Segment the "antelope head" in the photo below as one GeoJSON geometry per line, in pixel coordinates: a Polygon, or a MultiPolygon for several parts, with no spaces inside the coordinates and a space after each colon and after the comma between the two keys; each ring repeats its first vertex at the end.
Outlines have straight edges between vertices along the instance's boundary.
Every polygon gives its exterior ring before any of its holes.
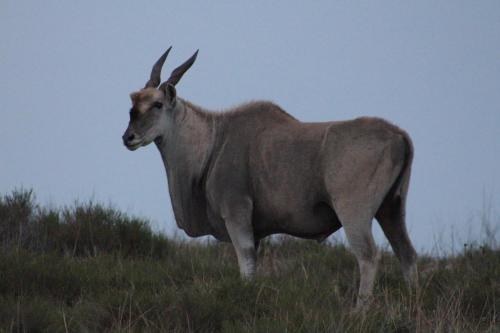
{"type": "Polygon", "coordinates": [[[154,65],[151,72],[150,78],[146,84],[141,90],[131,93],[132,108],[130,110],[130,120],[127,128],[122,137],[124,145],[130,150],[135,150],[141,146],[145,146],[154,141],[161,138],[165,131],[165,126],[173,116],[177,103],[177,96],[175,86],[180,80],[183,75],[192,65],[197,58],[198,50],[185,62],[174,70],[166,81],[160,84],[161,80],[160,76],[162,67],[171,49],[171,46],[157,61],[154,65]]]}

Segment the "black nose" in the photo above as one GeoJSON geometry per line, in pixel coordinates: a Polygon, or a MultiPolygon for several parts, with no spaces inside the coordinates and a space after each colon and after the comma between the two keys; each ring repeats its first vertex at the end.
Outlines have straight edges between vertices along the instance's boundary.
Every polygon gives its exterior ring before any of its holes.
{"type": "Polygon", "coordinates": [[[131,142],[135,139],[135,134],[124,134],[122,138],[123,139],[123,143],[126,145],[131,142]]]}

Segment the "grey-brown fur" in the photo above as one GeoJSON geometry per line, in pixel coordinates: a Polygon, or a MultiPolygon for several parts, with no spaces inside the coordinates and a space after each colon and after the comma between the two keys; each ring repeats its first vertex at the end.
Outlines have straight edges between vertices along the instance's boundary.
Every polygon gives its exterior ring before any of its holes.
{"type": "Polygon", "coordinates": [[[212,235],[222,241],[231,241],[235,248],[242,276],[251,278],[255,272],[255,253],[259,240],[270,234],[285,233],[299,237],[322,240],[343,226],[353,252],[358,260],[361,275],[358,306],[371,296],[377,263],[377,251],[371,232],[371,220],[376,217],[402,265],[404,274],[408,281],[416,283],[416,254],[408,237],[405,225],[405,206],[413,154],[412,142],[406,132],[382,119],[372,118],[315,123],[300,122],[273,103],[264,101],[252,102],[224,112],[210,112],[177,97],[174,85],[195,60],[197,54],[175,70],[175,79],[162,84],[159,89],[149,86],[133,94],[133,107],[141,109],[131,121],[123,137],[125,145],[132,150],[154,141],[161,154],[166,170],[173,209],[178,226],[190,236],[212,235]]]}

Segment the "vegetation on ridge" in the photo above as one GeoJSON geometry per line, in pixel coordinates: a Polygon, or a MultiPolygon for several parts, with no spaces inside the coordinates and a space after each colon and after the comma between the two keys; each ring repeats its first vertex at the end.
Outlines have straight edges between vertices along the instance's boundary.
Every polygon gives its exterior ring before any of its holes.
{"type": "Polygon", "coordinates": [[[150,230],[147,221],[128,216],[112,208],[93,203],[78,204],[62,209],[39,207],[30,191],[15,191],[0,198],[0,332],[102,332],[106,331],[155,332],[397,332],[500,331],[500,249],[489,246],[465,246],[460,253],[438,258],[420,254],[419,263],[421,289],[416,292],[409,292],[403,282],[399,266],[391,252],[383,252],[376,282],[373,304],[365,314],[352,312],[359,276],[356,261],[343,244],[319,244],[315,242],[286,238],[278,242],[264,242],[259,251],[258,277],[253,283],[240,280],[233,248],[229,244],[214,242],[202,243],[171,239],[150,230]]]}

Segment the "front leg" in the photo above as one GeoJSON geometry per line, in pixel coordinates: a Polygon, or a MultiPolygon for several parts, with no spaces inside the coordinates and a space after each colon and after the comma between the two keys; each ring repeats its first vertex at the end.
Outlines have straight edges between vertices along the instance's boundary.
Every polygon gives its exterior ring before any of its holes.
{"type": "Polygon", "coordinates": [[[251,218],[252,214],[252,204],[249,199],[241,203],[226,208],[224,215],[224,222],[232,243],[235,249],[240,270],[241,276],[246,279],[251,279],[254,277],[256,269],[256,250],[253,231],[251,218]]]}

